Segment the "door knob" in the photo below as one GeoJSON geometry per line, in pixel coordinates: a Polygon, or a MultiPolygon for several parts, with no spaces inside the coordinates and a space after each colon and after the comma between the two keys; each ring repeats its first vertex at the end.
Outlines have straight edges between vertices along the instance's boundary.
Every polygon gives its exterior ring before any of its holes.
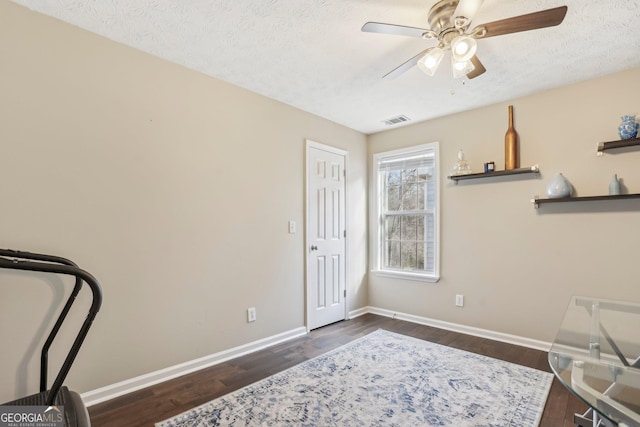
{"type": "Polygon", "coordinates": [[[311,245],[311,251],[318,250],[318,247],[315,245],[311,245]]]}

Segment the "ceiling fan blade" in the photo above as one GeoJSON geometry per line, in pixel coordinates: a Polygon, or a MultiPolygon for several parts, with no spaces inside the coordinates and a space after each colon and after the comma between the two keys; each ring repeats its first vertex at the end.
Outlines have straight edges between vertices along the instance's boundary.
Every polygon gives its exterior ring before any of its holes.
{"type": "Polygon", "coordinates": [[[484,38],[537,29],[555,26],[560,24],[564,19],[567,12],[567,5],[559,7],[514,17],[480,25],[478,26],[486,28],[486,34],[480,38],[484,38]]]}
{"type": "Polygon", "coordinates": [[[468,79],[472,79],[479,76],[485,72],[486,72],[486,69],[480,61],[477,56],[474,55],[471,59],[471,61],[475,68],[470,72],[466,75],[468,79]]]}
{"type": "Polygon", "coordinates": [[[430,31],[427,29],[412,27],[390,24],[374,22],[368,22],[362,26],[361,31],[366,32],[388,34],[422,38],[423,34],[424,34],[430,31]]]}
{"type": "Polygon", "coordinates": [[[384,79],[393,79],[400,76],[413,67],[417,65],[418,61],[432,48],[428,48],[416,55],[393,70],[382,77],[384,79]]]}

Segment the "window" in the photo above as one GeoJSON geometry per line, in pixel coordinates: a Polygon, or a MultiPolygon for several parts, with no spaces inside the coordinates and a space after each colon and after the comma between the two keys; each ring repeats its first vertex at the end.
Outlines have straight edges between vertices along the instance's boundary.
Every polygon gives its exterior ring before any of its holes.
{"type": "Polygon", "coordinates": [[[377,272],[381,274],[434,282],[439,279],[439,197],[438,142],[409,148],[374,154],[374,179],[376,183],[375,200],[377,215],[377,272]]]}

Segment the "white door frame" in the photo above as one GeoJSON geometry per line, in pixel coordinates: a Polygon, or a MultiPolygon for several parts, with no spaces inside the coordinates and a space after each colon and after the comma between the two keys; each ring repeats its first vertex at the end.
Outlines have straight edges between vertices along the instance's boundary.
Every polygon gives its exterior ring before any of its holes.
{"type": "MultiPolygon", "coordinates": [[[[306,139],[305,160],[305,226],[304,249],[304,264],[305,286],[305,325],[309,334],[310,329],[310,294],[308,274],[308,260],[309,250],[308,252],[310,238],[309,221],[309,204],[310,200],[309,195],[309,154],[310,148],[313,148],[344,156],[345,162],[345,175],[344,179],[345,185],[345,230],[347,229],[348,219],[348,185],[349,155],[348,151],[337,148],[306,139]]],[[[350,296],[347,291],[348,285],[347,281],[349,264],[348,249],[348,240],[345,236],[345,269],[344,273],[345,293],[344,299],[345,305],[344,319],[348,319],[348,300],[350,296]]]]}

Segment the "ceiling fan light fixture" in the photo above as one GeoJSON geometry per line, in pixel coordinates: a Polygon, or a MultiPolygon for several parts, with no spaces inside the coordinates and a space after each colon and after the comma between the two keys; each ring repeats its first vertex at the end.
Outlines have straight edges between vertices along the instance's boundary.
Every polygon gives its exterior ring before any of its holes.
{"type": "Polygon", "coordinates": [[[454,13],[455,18],[464,18],[467,20],[466,24],[467,26],[474,17],[481,6],[484,0],[459,0],[458,4],[454,13]]]}
{"type": "Polygon", "coordinates": [[[457,61],[452,55],[452,73],[454,78],[461,78],[465,76],[476,68],[470,60],[462,61],[457,61]]]}
{"type": "Polygon", "coordinates": [[[376,22],[367,22],[361,29],[366,32],[390,34],[428,39],[437,39],[439,45],[422,51],[383,76],[384,79],[397,77],[417,65],[424,72],[430,76],[434,75],[446,50],[452,50],[452,63],[455,77],[461,77],[468,70],[466,77],[473,79],[487,71],[476,55],[477,45],[476,39],[503,35],[556,26],[562,23],[567,13],[568,7],[562,6],[482,24],[470,29],[470,24],[474,21],[476,13],[481,6],[484,0],[437,0],[428,13],[428,28],[422,28],[376,22]]]}
{"type": "Polygon", "coordinates": [[[456,61],[461,62],[469,61],[475,54],[477,50],[477,44],[476,40],[464,34],[459,36],[452,40],[451,47],[452,55],[456,61]]]}
{"type": "Polygon", "coordinates": [[[439,47],[432,47],[418,62],[418,67],[426,74],[430,76],[434,75],[438,67],[444,56],[444,50],[439,47]]]}

